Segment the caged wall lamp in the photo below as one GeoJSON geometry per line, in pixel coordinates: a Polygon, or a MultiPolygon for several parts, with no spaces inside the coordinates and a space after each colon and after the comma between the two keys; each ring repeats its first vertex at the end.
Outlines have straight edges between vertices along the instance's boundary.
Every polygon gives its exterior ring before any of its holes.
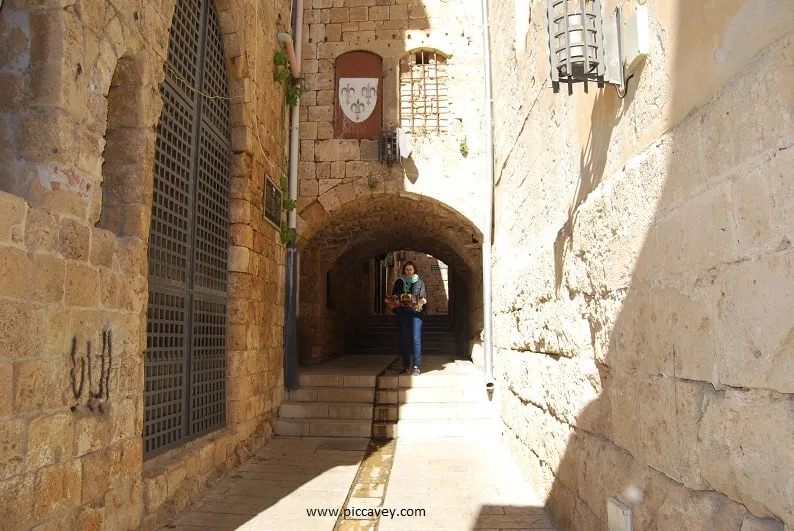
{"type": "Polygon", "coordinates": [[[648,54],[647,7],[638,5],[636,13],[624,27],[621,7],[616,8],[609,20],[603,21],[601,0],[545,0],[545,18],[551,82],[554,92],[558,92],[560,83],[568,84],[570,94],[574,83],[582,82],[586,93],[589,82],[595,82],[600,88],[606,83],[616,85],[618,92],[625,91],[625,64],[631,69],[635,68],[640,60],[648,54]]]}

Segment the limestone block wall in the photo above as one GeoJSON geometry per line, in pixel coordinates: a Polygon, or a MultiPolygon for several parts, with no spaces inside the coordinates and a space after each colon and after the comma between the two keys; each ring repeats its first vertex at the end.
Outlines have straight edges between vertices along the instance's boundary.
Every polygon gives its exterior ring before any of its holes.
{"type": "Polygon", "coordinates": [[[162,105],[159,93],[175,1],[147,2],[117,0],[93,1],[5,1],[0,14],[0,148],[0,371],[0,515],[4,528],[148,529],[164,523],[168,515],[194,501],[209,482],[267,440],[282,394],[283,250],[277,230],[263,221],[261,207],[264,174],[278,175],[284,138],[282,90],[271,79],[279,20],[289,20],[289,2],[216,1],[229,74],[232,132],[232,164],[227,346],[227,427],[148,461],[143,459],[141,438],[144,407],[144,351],[146,347],[147,255],[156,129],[162,105]]]}
{"type": "MultiPolygon", "coordinates": [[[[473,0],[458,1],[454,9],[440,0],[419,3],[406,0],[315,0],[305,2],[302,69],[304,91],[301,96],[298,231],[301,253],[301,335],[308,341],[299,342],[302,359],[318,361],[330,355],[324,344],[331,330],[341,330],[341,322],[330,316],[322,304],[313,303],[314,291],[326,273],[315,250],[325,247],[344,247],[350,238],[364,237],[352,227],[330,242],[320,241],[316,234],[331,223],[348,227],[337,218],[368,220],[389,215],[389,208],[406,207],[397,197],[431,201],[415,208],[415,217],[422,219],[422,229],[412,238],[419,248],[420,242],[433,238],[449,248],[452,237],[440,228],[451,212],[466,219],[479,232],[486,221],[487,209],[481,199],[484,194],[483,96],[484,92],[482,30],[479,3],[473,0]],[[378,162],[378,138],[348,139],[334,138],[335,60],[348,51],[369,51],[381,57],[383,70],[382,128],[392,130],[400,125],[399,60],[414,49],[434,49],[448,56],[449,129],[444,134],[411,135],[412,156],[390,166],[378,162]]],[[[401,227],[395,216],[378,222],[390,232],[398,232],[401,227]]],[[[369,258],[390,250],[380,246],[369,258]]]]}
{"type": "Polygon", "coordinates": [[[371,195],[406,192],[437,198],[463,214],[480,228],[485,221],[485,212],[479,199],[483,193],[484,147],[481,136],[484,86],[482,64],[482,30],[477,1],[464,0],[454,10],[441,0],[418,3],[401,0],[315,0],[305,3],[303,57],[304,91],[301,97],[301,160],[299,174],[298,230],[300,234],[321,222],[324,217],[351,201],[366,201],[371,195]],[[411,158],[391,167],[378,163],[378,138],[356,139],[335,139],[333,131],[335,92],[335,59],[348,51],[363,50],[380,55],[383,67],[383,129],[399,127],[399,60],[409,51],[420,48],[436,49],[448,56],[450,124],[448,134],[412,137],[414,151],[411,158]],[[469,149],[465,158],[461,152],[461,143],[465,140],[469,149]]]}
{"type": "MultiPolygon", "coordinates": [[[[492,2],[493,49],[494,59],[495,132],[497,177],[494,264],[495,369],[499,379],[505,440],[546,499],[561,529],[606,529],[606,498],[616,496],[633,509],[634,529],[740,529],[744,518],[756,517],[794,525],[794,452],[790,443],[794,435],[794,353],[791,340],[792,282],[794,99],[794,6],[789,2],[742,1],[719,3],[649,0],[651,54],[630,81],[625,100],[611,87],[554,94],[549,87],[542,1],[530,1],[528,10],[509,0],[492,2]]],[[[635,2],[624,2],[624,12],[630,13],[635,2]]],[[[608,14],[616,2],[604,2],[608,14]]]]}

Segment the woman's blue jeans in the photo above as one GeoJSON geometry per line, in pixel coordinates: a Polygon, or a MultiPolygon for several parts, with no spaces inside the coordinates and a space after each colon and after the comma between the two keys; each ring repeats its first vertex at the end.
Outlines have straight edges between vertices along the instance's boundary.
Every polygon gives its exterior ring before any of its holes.
{"type": "Polygon", "coordinates": [[[397,314],[400,331],[400,352],[402,356],[403,364],[404,368],[416,367],[420,367],[422,359],[421,352],[421,333],[423,321],[423,317],[420,313],[409,311],[402,311],[397,314]]]}

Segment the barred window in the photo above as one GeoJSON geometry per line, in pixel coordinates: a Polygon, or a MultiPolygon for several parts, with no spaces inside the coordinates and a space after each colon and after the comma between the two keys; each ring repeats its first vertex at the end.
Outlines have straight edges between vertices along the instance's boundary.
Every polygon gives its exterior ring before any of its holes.
{"type": "Polygon", "coordinates": [[[416,50],[403,57],[400,62],[400,108],[401,126],[404,130],[414,133],[442,133],[447,131],[449,105],[447,81],[447,57],[438,52],[431,50],[416,50]]]}

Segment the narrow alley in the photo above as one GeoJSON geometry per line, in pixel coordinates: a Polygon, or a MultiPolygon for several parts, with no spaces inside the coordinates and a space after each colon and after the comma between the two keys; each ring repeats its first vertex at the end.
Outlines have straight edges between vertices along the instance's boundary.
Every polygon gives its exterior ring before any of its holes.
{"type": "Polygon", "coordinates": [[[0,0],[0,527],[3,531],[334,530],[787,531],[794,530],[794,15],[794,0],[0,0]]]}
{"type": "MultiPolygon", "coordinates": [[[[302,389],[330,393],[333,388],[340,392],[329,397],[336,402],[321,402],[302,397],[305,401],[287,402],[282,406],[293,419],[323,410],[323,414],[337,410],[336,419],[326,416],[308,421],[329,435],[297,437],[278,435],[247,462],[228,474],[208,493],[163,529],[185,530],[371,530],[554,529],[537,494],[520,475],[517,467],[499,442],[493,416],[482,414],[471,420],[481,382],[474,367],[445,355],[432,354],[426,364],[427,371],[418,377],[401,375],[391,362],[396,358],[382,355],[364,360],[358,356],[346,356],[302,373],[302,389]],[[394,388],[402,397],[395,411],[400,411],[400,420],[394,423],[396,440],[355,437],[357,424],[346,423],[345,416],[354,416],[356,393],[363,391],[385,393],[394,388]],[[345,380],[356,382],[354,387],[342,387],[345,380]],[[303,406],[303,411],[294,411],[290,406],[303,406]],[[338,436],[329,436],[336,428],[338,436]],[[375,392],[376,374],[379,384],[375,392]]],[[[366,425],[372,424],[373,407],[370,401],[366,425]]]]}

